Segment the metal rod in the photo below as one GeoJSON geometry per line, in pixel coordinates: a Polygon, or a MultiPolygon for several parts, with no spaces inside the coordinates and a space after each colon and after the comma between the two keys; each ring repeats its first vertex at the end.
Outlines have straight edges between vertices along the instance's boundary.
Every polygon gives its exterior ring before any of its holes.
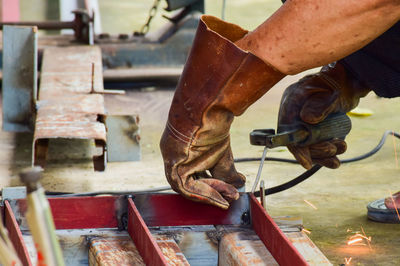
{"type": "Polygon", "coordinates": [[[225,18],[226,3],[226,0],[223,0],[222,3],[222,4],[221,19],[224,20],[225,18]]]}
{"type": "Polygon", "coordinates": [[[263,155],[262,155],[261,159],[260,164],[256,178],[256,179],[253,185],[252,190],[251,192],[254,193],[256,188],[258,185],[261,175],[263,167],[267,152],[267,147],[264,147],[263,155]]]}
{"type": "Polygon", "coordinates": [[[36,26],[40,29],[47,30],[70,29],[74,29],[75,25],[75,21],[66,21],[68,22],[60,21],[24,21],[20,22],[0,22],[0,26],[3,27],[4,25],[25,26],[36,26]]]}

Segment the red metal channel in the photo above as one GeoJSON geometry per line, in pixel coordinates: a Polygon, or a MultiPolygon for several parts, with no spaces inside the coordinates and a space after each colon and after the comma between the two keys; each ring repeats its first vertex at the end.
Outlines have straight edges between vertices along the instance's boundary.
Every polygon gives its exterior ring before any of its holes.
{"type": "MultiPolygon", "coordinates": [[[[52,213],[56,229],[76,229],[99,228],[113,228],[118,227],[115,207],[115,203],[118,197],[110,196],[92,197],[79,197],[57,198],[48,198],[52,213]]],[[[25,213],[27,207],[25,198],[18,201],[19,209],[21,213],[25,213]]]]}
{"type": "Polygon", "coordinates": [[[174,226],[197,225],[211,225],[216,224],[220,225],[233,224],[237,223],[232,219],[238,215],[239,215],[239,222],[241,213],[239,209],[239,213],[234,213],[235,208],[232,206],[228,211],[217,207],[196,202],[187,199],[177,194],[154,194],[145,199],[147,203],[137,202],[137,205],[143,218],[148,226],[174,226]]]}
{"type": "Polygon", "coordinates": [[[23,265],[32,265],[27,248],[26,248],[22,234],[19,228],[19,226],[15,218],[14,214],[8,201],[4,201],[4,216],[5,220],[4,222],[9,234],[9,236],[20,259],[23,265]]]}
{"type": "Polygon", "coordinates": [[[128,214],[128,232],[134,242],[136,246],[145,263],[150,266],[168,265],[166,260],[164,256],[150,232],[144,221],[141,216],[132,199],[129,199],[128,214]]]}
{"type": "Polygon", "coordinates": [[[306,261],[272,219],[267,213],[257,200],[254,195],[250,195],[250,203],[252,222],[252,226],[254,230],[280,266],[290,266],[297,265],[295,266],[309,265],[306,261]]]}

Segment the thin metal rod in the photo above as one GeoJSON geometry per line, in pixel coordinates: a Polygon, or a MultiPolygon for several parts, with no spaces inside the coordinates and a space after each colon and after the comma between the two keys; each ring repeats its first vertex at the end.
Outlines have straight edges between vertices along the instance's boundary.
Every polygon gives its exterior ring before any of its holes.
{"type": "Polygon", "coordinates": [[[261,158],[260,164],[256,178],[256,179],[253,185],[252,190],[251,192],[254,193],[256,188],[258,185],[261,175],[262,171],[266,156],[268,147],[265,147],[263,153],[262,157],[261,158]]]}
{"type": "Polygon", "coordinates": [[[223,0],[222,4],[221,19],[224,20],[225,18],[226,3],[226,0],[223,0]]]}
{"type": "Polygon", "coordinates": [[[26,26],[36,26],[40,29],[47,30],[70,29],[74,29],[76,23],[73,21],[22,21],[18,22],[0,22],[0,28],[4,25],[26,26]]]}

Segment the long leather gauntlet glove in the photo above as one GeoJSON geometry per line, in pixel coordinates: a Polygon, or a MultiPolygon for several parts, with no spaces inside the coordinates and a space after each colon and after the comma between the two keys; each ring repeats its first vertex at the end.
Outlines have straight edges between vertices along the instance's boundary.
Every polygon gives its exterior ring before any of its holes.
{"type": "Polygon", "coordinates": [[[233,24],[227,23],[211,16],[202,16],[190,54],[177,87],[170,110],[167,125],[161,140],[160,146],[164,162],[166,176],[172,188],[177,192],[190,199],[214,205],[225,209],[229,208],[229,202],[238,198],[239,194],[236,188],[242,187],[245,183],[245,176],[237,172],[234,166],[230,143],[229,130],[234,117],[243,113],[248,107],[265,93],[284,76],[284,75],[257,57],[237,47],[234,43],[248,32],[233,24]]]}

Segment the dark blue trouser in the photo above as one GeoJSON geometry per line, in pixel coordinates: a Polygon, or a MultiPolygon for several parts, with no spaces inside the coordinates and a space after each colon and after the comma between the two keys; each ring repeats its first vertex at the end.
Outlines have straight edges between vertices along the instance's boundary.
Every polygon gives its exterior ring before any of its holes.
{"type": "Polygon", "coordinates": [[[400,96],[400,21],[391,28],[369,44],[363,48],[339,61],[354,75],[354,76],[375,92],[378,96],[390,98],[400,96]]]}

